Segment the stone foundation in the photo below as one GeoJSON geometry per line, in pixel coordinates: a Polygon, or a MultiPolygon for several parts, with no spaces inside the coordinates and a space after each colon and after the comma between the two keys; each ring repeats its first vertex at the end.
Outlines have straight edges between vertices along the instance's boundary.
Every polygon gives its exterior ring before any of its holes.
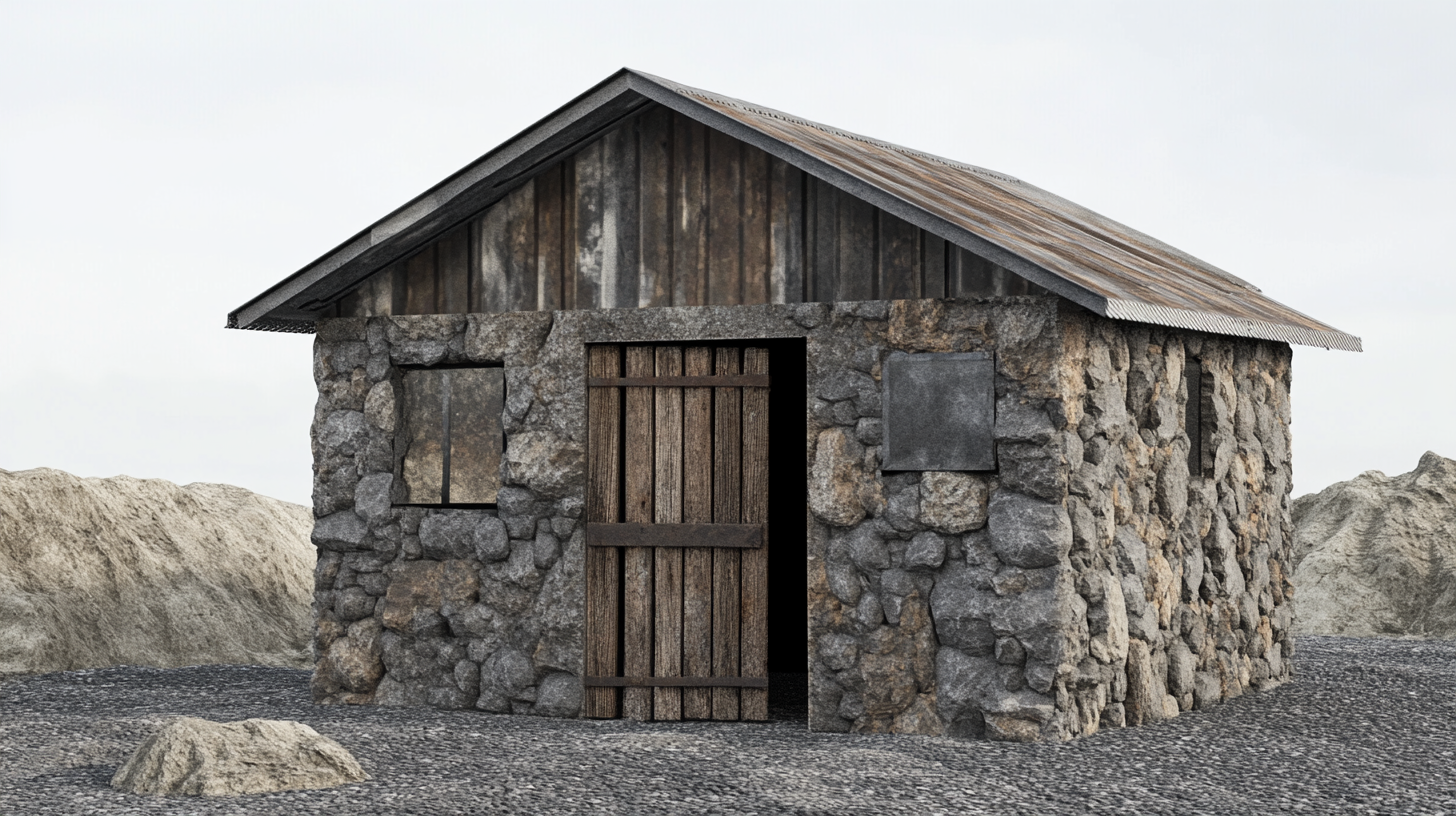
{"type": "Polygon", "coordinates": [[[425,706],[577,717],[581,699],[584,577],[585,347],[588,343],[803,337],[806,343],[807,601],[811,728],[1057,740],[1169,716],[1289,677],[1289,418],[1288,346],[1108,321],[1050,296],[975,301],[914,301],[330,319],[319,322],[314,365],[320,394],[314,425],[317,576],[316,700],[425,706]],[[392,506],[398,367],[442,364],[504,365],[506,449],[495,510],[392,506]],[[996,355],[996,473],[881,473],[881,365],[891,351],[991,351],[996,355]],[[1208,477],[1188,474],[1183,355],[1203,359],[1208,477]]]}

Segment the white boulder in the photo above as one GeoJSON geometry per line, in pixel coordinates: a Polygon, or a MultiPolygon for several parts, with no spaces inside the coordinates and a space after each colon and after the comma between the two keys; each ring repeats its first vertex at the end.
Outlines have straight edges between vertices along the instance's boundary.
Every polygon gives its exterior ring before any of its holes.
{"type": "Polygon", "coordinates": [[[111,787],[136,794],[218,796],[333,787],[369,778],[350,753],[339,744],[300,722],[256,719],[225,723],[181,716],[141,744],[112,777],[111,787]]]}

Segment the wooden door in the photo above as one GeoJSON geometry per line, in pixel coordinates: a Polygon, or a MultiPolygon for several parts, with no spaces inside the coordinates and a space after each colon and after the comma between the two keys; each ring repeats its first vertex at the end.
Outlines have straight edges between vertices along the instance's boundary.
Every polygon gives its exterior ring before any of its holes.
{"type": "Polygon", "coordinates": [[[588,348],[588,440],[585,716],[669,720],[684,719],[767,720],[767,573],[769,362],[767,349],[753,346],[601,345],[588,348]]]}

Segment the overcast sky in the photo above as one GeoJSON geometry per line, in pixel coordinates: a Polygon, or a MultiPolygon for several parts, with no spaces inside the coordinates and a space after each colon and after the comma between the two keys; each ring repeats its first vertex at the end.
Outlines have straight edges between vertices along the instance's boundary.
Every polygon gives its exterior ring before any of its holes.
{"type": "Polygon", "coordinates": [[[0,395],[0,469],[56,467],[89,477],[117,475],[231,483],[304,504],[310,495],[311,336],[224,330],[225,314],[624,65],[850,130],[1012,174],[1150,234],[1250,281],[1278,300],[1364,339],[1363,355],[1296,347],[1294,377],[1295,495],[1372,470],[1408,472],[1426,449],[1456,458],[1456,331],[1452,241],[1456,202],[1456,3],[893,2],[573,3],[46,2],[0,0],[0,395]]]}

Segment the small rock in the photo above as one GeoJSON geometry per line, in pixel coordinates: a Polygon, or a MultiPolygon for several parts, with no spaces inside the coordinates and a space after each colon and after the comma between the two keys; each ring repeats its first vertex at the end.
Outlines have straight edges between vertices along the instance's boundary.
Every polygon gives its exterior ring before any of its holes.
{"type": "Polygon", "coordinates": [[[197,718],[180,717],[141,744],[111,779],[111,787],[131,793],[218,796],[333,787],[370,778],[346,749],[301,722],[254,719],[221,724],[197,718]]]}

